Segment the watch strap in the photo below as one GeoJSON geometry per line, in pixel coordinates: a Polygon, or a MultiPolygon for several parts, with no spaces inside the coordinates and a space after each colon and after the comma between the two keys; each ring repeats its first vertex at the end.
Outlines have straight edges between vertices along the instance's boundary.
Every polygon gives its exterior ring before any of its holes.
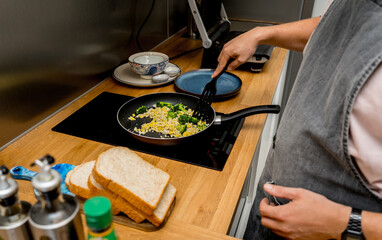
{"type": "Polygon", "coordinates": [[[362,210],[356,208],[352,208],[352,209],[349,220],[348,225],[346,229],[343,233],[342,235],[342,239],[347,239],[347,236],[350,235],[352,236],[352,239],[365,239],[363,234],[361,225],[362,215],[362,210]]]}

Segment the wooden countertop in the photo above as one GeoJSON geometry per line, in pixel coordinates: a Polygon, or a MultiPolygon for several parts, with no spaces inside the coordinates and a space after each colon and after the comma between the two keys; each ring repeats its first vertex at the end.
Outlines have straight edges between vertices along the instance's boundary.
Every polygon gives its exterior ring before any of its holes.
{"type": "MultiPolygon", "coordinates": [[[[245,122],[223,170],[217,171],[138,152],[141,157],[171,175],[171,183],[178,189],[176,205],[166,225],[157,232],[144,232],[117,224],[116,229],[122,239],[133,237],[133,239],[157,239],[188,238],[199,239],[203,238],[214,239],[231,239],[227,234],[244,182],[250,164],[266,118],[265,113],[245,118],[245,122]]],[[[78,164],[96,159],[100,153],[112,146],[76,137],[55,132],[50,129],[104,91],[133,96],[138,96],[158,92],[175,92],[173,84],[155,88],[136,88],[125,85],[109,77],[105,81],[76,101],[71,104],[0,152],[0,164],[5,164],[9,168],[20,165],[37,171],[37,167],[30,168],[29,165],[36,159],[48,153],[55,157],[57,163],[65,163],[78,164]]],[[[288,51],[280,48],[275,48],[270,59],[260,74],[236,70],[231,72],[241,78],[243,84],[240,92],[236,97],[222,102],[216,102],[212,105],[216,111],[227,113],[251,106],[258,105],[270,104],[288,51]]],[[[159,46],[154,50],[168,54],[170,57],[201,46],[201,42],[197,40],[191,40],[178,34],[159,46]]],[[[176,58],[171,61],[180,67],[183,73],[200,68],[202,49],[176,58]]],[[[33,203],[35,199],[30,181],[18,181],[19,185],[20,198],[33,203]]]]}

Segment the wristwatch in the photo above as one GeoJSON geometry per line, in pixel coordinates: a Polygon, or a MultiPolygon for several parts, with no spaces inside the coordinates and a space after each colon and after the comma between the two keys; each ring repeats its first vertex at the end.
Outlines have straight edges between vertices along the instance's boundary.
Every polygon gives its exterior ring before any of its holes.
{"type": "Polygon", "coordinates": [[[342,232],[341,240],[363,240],[365,239],[363,233],[362,234],[361,222],[362,216],[361,218],[361,213],[362,211],[360,209],[352,208],[352,213],[351,211],[349,222],[347,227],[343,233],[342,232]]]}

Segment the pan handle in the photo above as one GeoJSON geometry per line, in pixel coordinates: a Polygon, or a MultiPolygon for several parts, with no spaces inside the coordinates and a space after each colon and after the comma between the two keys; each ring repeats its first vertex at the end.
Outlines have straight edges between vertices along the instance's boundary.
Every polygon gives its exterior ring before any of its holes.
{"type": "Polygon", "coordinates": [[[224,122],[234,120],[253,115],[258,114],[267,113],[278,114],[280,111],[280,105],[259,105],[261,106],[256,106],[247,108],[231,113],[217,116],[215,120],[215,124],[219,124],[219,122],[224,122]]]}

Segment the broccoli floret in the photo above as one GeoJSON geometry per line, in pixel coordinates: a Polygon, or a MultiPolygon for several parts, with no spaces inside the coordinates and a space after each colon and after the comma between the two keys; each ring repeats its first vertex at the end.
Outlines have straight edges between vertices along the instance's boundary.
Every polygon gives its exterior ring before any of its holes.
{"type": "Polygon", "coordinates": [[[142,114],[146,112],[147,112],[147,107],[146,106],[142,106],[140,107],[136,110],[136,114],[142,114]]]}
{"type": "Polygon", "coordinates": [[[207,125],[206,124],[202,124],[197,126],[200,131],[201,131],[207,128],[207,125]]]}
{"type": "Polygon", "coordinates": [[[182,114],[184,115],[180,115],[178,119],[178,122],[181,124],[190,123],[197,124],[199,121],[200,120],[196,118],[186,114],[182,114]]]}
{"type": "Polygon", "coordinates": [[[196,117],[191,117],[191,121],[190,119],[191,123],[196,124],[199,122],[199,119],[195,118],[196,117]]]}
{"type": "Polygon", "coordinates": [[[168,113],[168,117],[175,118],[177,117],[177,113],[176,113],[173,111],[169,111],[168,113]]]}
{"type": "Polygon", "coordinates": [[[174,106],[174,111],[186,111],[186,110],[183,104],[181,103],[179,103],[174,106]]]}
{"type": "Polygon", "coordinates": [[[184,123],[183,125],[178,125],[177,124],[176,129],[182,134],[186,131],[187,127],[184,123]]]}
{"type": "Polygon", "coordinates": [[[158,107],[164,107],[165,106],[171,109],[172,111],[174,108],[174,107],[171,103],[158,101],[156,105],[158,107]]]}
{"type": "Polygon", "coordinates": [[[165,102],[158,101],[156,104],[157,107],[164,107],[165,106],[165,102]]]}
{"type": "Polygon", "coordinates": [[[184,115],[180,115],[178,118],[178,122],[183,125],[184,124],[188,123],[191,117],[192,116],[190,116],[186,114],[182,114],[184,115]]]}

